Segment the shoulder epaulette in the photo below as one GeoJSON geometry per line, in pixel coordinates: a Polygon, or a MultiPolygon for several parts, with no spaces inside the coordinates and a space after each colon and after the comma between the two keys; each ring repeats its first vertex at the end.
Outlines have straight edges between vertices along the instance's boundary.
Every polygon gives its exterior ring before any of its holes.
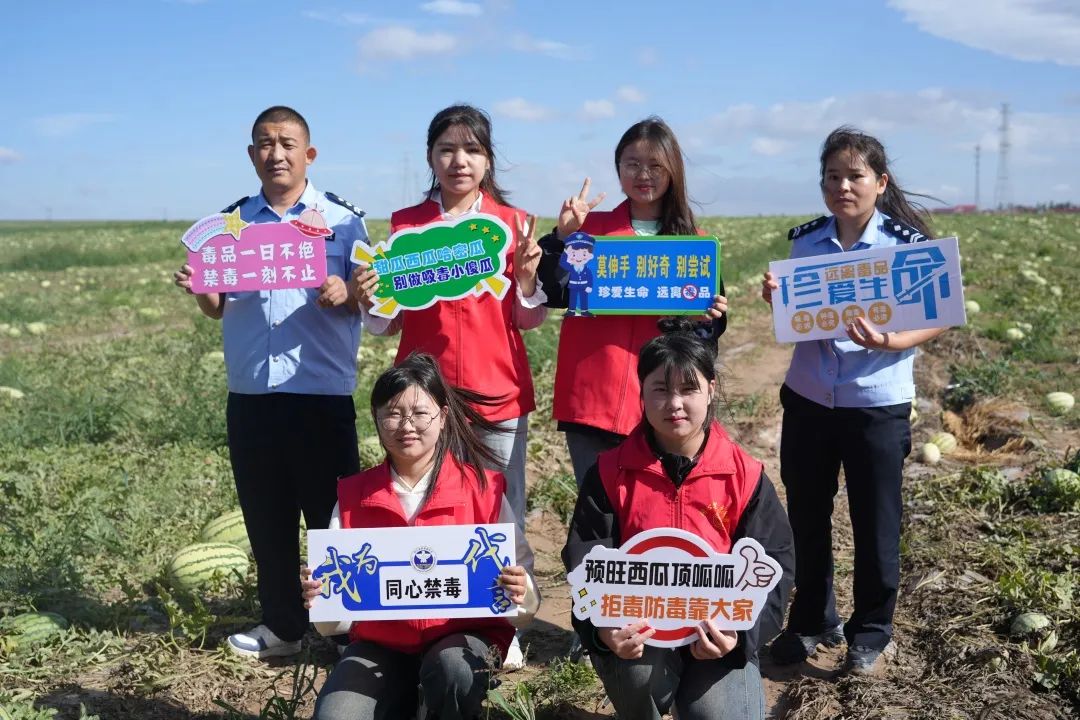
{"type": "Polygon", "coordinates": [[[890,218],[883,219],[883,225],[882,229],[885,233],[894,237],[901,242],[917,242],[929,239],[928,237],[916,229],[910,226],[890,218]]]}
{"type": "Polygon", "coordinates": [[[232,212],[249,199],[250,196],[245,196],[221,210],[221,214],[227,214],[232,212]]]}
{"type": "Polygon", "coordinates": [[[330,192],[324,192],[324,194],[328,200],[345,208],[362,219],[365,216],[366,212],[358,208],[348,201],[330,192]]]}
{"type": "Polygon", "coordinates": [[[792,240],[806,233],[817,229],[823,225],[829,220],[828,216],[821,216],[809,222],[791,229],[788,234],[788,239],[792,240]]]}

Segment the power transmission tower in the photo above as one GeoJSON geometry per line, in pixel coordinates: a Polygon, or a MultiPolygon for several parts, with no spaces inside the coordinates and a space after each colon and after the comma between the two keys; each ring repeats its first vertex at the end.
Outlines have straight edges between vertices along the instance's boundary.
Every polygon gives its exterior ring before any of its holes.
{"type": "Polygon", "coordinates": [[[981,148],[979,144],[976,144],[975,149],[975,166],[974,189],[974,205],[977,212],[980,202],[980,156],[981,148]]]}
{"type": "Polygon", "coordinates": [[[1011,145],[1009,138],[1009,104],[1003,103],[1001,111],[1001,118],[997,175],[995,190],[995,204],[999,210],[1008,210],[1012,209],[1011,190],[1009,177],[1008,162],[1009,152],[1011,145]]]}

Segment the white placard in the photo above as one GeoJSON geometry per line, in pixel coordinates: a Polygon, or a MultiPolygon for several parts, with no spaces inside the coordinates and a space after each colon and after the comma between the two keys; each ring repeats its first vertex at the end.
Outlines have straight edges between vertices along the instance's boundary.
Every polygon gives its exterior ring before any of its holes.
{"type": "Polygon", "coordinates": [[[516,565],[515,526],[512,522],[483,525],[464,525],[332,530],[313,530],[308,532],[308,564],[314,578],[323,582],[322,595],[314,599],[310,613],[311,622],[351,620],[488,617],[505,617],[517,615],[517,608],[496,581],[503,567],[516,565]]]}
{"type": "Polygon", "coordinates": [[[780,285],[772,294],[774,330],[778,342],[795,342],[846,337],[846,326],[861,314],[882,332],[956,326],[966,324],[966,318],[957,238],[950,238],[849,252],[827,254],[770,262],[769,269],[780,285]]]}
{"type": "Polygon", "coordinates": [[[574,615],[582,620],[591,620],[595,627],[619,627],[645,619],[656,632],[645,644],[661,647],[675,647],[690,644],[697,639],[696,627],[704,620],[711,620],[722,630],[746,630],[753,627],[766,603],[768,595],[782,577],[782,568],[755,539],[739,539],[728,554],[718,553],[701,537],[683,530],[672,528],[657,528],[637,534],[617,549],[594,546],[578,566],[568,574],[574,615]]]}

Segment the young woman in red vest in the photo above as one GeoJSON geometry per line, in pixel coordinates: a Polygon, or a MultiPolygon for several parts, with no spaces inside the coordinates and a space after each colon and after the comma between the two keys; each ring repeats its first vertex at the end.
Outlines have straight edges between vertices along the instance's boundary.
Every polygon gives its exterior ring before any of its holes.
{"type": "MultiPolygon", "coordinates": [[[[492,454],[476,437],[477,428],[493,432],[493,424],[474,409],[490,402],[491,398],[448,385],[431,355],[414,353],[379,377],[371,391],[371,413],[387,455],[385,463],[339,481],[338,499],[329,528],[392,527],[516,522],[506,496],[503,476],[490,470],[492,454]]],[[[348,632],[351,642],[320,692],[315,709],[316,720],[369,720],[375,718],[417,717],[417,706],[433,709],[441,720],[476,717],[487,691],[492,645],[504,657],[515,633],[511,620],[482,618],[316,623],[316,629],[325,636],[348,632]]],[[[512,623],[527,624],[540,604],[532,572],[533,554],[522,534],[518,532],[516,550],[520,565],[504,568],[498,581],[521,610],[512,623]]],[[[305,569],[302,584],[307,605],[318,595],[322,584],[305,569]]]]}
{"type": "Polygon", "coordinates": [[[617,448],[604,452],[584,476],[562,557],[568,571],[576,567],[593,546],[618,547],[635,535],[651,528],[673,526],[696,534],[723,554],[741,537],[755,538],[783,568],[783,577],[771,593],[754,629],[746,632],[720,631],[711,620],[700,623],[694,644],[674,649],[644,645],[655,632],[642,621],[619,628],[597,628],[587,621],[572,620],[620,718],[658,720],[674,707],[680,720],[764,718],[764,696],[756,659],[759,646],[779,633],[794,570],[794,554],[787,516],[761,463],[734,444],[713,416],[717,387],[714,349],[697,335],[687,320],[662,320],[664,334],[645,343],[636,368],[645,418],[617,448]]]}
{"type": "MultiPolygon", "coordinates": [[[[578,486],[600,452],[617,446],[640,421],[639,386],[635,373],[639,350],[658,333],[656,316],[568,317],[562,321],[554,388],[553,414],[565,436],[578,486]]],[[[628,128],[615,148],[615,166],[626,200],[609,212],[593,211],[606,194],[589,199],[590,181],[587,177],[579,194],[567,198],[561,207],[556,230],[539,241],[544,253],[540,265],[540,279],[550,307],[568,307],[568,272],[558,266],[566,237],[579,230],[593,236],[614,235],[692,235],[700,233],[688,200],[682,151],[673,132],[659,117],[651,117],[628,128]]],[[[727,301],[721,290],[695,330],[714,343],[726,328],[727,301]]]]}
{"type": "MultiPolygon", "coordinates": [[[[431,170],[431,186],[426,199],[418,205],[392,213],[390,233],[443,220],[454,220],[478,213],[498,216],[516,234],[507,251],[506,276],[511,286],[501,301],[489,293],[437,303],[423,310],[403,312],[390,321],[364,313],[364,328],[375,335],[401,334],[397,363],[414,351],[427,352],[435,357],[450,384],[496,397],[497,403],[475,408],[496,426],[494,432],[482,431],[479,435],[496,459],[496,467],[507,480],[507,494],[522,534],[525,528],[525,454],[527,446],[528,413],[535,408],[533,382],[521,330],[538,327],[546,316],[545,297],[535,280],[541,251],[534,238],[535,219],[509,205],[495,178],[495,159],[490,120],[482,110],[466,105],[454,105],[438,112],[429,125],[427,136],[428,163],[431,170]]],[[[354,289],[365,309],[370,309],[378,275],[363,267],[354,274],[354,289]]],[[[524,661],[516,636],[506,662],[508,668],[519,668],[524,661]]]]}

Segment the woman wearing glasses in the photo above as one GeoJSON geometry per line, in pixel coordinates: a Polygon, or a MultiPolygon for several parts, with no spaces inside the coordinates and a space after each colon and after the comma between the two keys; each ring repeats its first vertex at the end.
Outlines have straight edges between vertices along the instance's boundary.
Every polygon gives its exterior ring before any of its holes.
{"type": "MultiPolygon", "coordinates": [[[[515,515],[506,497],[504,476],[487,469],[493,462],[492,452],[477,438],[476,431],[493,431],[493,424],[473,408],[492,404],[492,398],[448,385],[431,355],[414,353],[379,377],[371,391],[371,413],[387,456],[383,464],[340,480],[330,528],[393,527],[516,522],[515,515]]],[[[517,536],[516,556],[520,565],[503,568],[499,582],[520,610],[515,618],[402,620],[314,624],[322,635],[348,633],[351,643],[319,693],[314,717],[319,720],[360,720],[378,717],[417,717],[417,706],[435,709],[442,720],[476,717],[487,691],[492,646],[504,658],[515,633],[514,626],[528,623],[539,607],[539,596],[532,576],[533,554],[522,533],[517,536]]],[[[322,586],[305,568],[302,579],[303,593],[308,608],[322,586]]]]}
{"type": "MultiPolygon", "coordinates": [[[[578,487],[600,452],[616,447],[642,420],[640,385],[635,371],[641,346],[659,334],[656,316],[610,316],[594,317],[568,312],[562,323],[555,380],[553,414],[565,436],[578,487]]],[[[700,233],[689,204],[681,149],[672,130],[655,115],[632,126],[624,133],[615,150],[615,164],[625,201],[609,212],[594,211],[606,194],[589,199],[590,180],[586,178],[579,195],[566,198],[559,213],[557,230],[539,240],[543,252],[538,273],[550,307],[568,307],[570,272],[558,266],[569,236],[579,230],[590,235],[692,235],[700,233]]],[[[699,335],[714,342],[725,331],[727,302],[721,291],[696,329],[699,335]]]]}

